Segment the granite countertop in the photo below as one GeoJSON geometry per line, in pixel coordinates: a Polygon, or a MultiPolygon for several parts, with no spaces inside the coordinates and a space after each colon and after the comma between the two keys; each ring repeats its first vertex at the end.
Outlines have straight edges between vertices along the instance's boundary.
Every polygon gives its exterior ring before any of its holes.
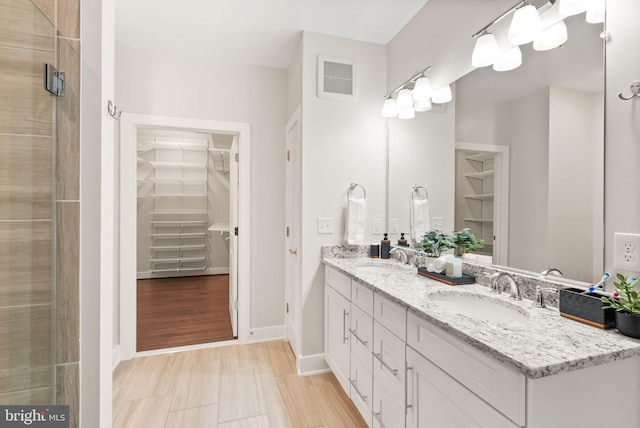
{"type": "Polygon", "coordinates": [[[508,299],[508,293],[494,294],[487,287],[476,284],[460,285],[453,287],[419,275],[415,268],[394,261],[360,257],[356,258],[325,258],[323,262],[378,293],[406,307],[409,311],[439,327],[448,333],[530,378],[538,378],[606,363],[621,359],[640,356],[640,341],[622,335],[614,330],[602,330],[562,317],[556,308],[534,308],[530,300],[515,301],[508,299]],[[509,307],[523,314],[522,321],[503,323],[499,321],[486,321],[447,309],[432,300],[446,294],[458,294],[471,292],[474,299],[499,299],[498,304],[509,307]],[[367,264],[386,265],[387,269],[362,267],[367,264]]]}

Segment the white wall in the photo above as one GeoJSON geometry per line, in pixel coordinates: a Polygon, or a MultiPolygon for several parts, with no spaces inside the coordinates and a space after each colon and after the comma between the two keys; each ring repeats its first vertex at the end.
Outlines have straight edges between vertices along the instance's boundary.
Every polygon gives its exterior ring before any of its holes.
{"type": "Polygon", "coordinates": [[[344,232],[344,214],[346,203],[346,192],[351,181],[363,185],[367,192],[367,206],[365,242],[379,241],[381,237],[372,235],[372,218],[381,218],[384,222],[386,182],[386,156],[384,132],[384,121],[380,114],[386,83],[386,61],[385,46],[306,32],[303,34],[302,145],[302,294],[303,298],[302,319],[302,355],[306,356],[323,353],[323,307],[324,274],[320,249],[322,245],[342,244],[344,232]],[[316,71],[318,54],[354,60],[357,64],[358,94],[357,102],[323,99],[316,97],[316,71]],[[332,217],[334,221],[334,234],[317,235],[317,217],[332,217]]]}
{"type": "Polygon", "coordinates": [[[302,75],[303,59],[303,54],[304,40],[301,33],[296,51],[289,67],[287,77],[288,77],[287,96],[287,118],[290,118],[293,114],[298,106],[302,104],[302,97],[303,79],[302,75]]]}
{"type": "MultiPolygon", "coordinates": [[[[586,282],[596,281],[602,276],[600,263],[593,265],[593,251],[602,255],[601,239],[594,235],[594,222],[602,223],[602,198],[599,194],[595,200],[593,190],[597,182],[602,180],[602,158],[596,158],[598,147],[602,145],[603,137],[601,126],[602,116],[597,118],[596,113],[602,113],[603,93],[592,94],[558,87],[551,87],[549,101],[549,144],[548,237],[547,261],[549,265],[562,263],[561,269],[564,275],[570,278],[586,282]],[[596,167],[596,159],[600,159],[600,165],[596,167]]],[[[602,235],[601,228],[596,234],[602,235]]]]}
{"type": "Polygon", "coordinates": [[[208,59],[167,56],[145,51],[116,48],[116,98],[118,106],[125,112],[132,113],[251,123],[252,157],[251,186],[252,190],[251,219],[252,238],[251,249],[251,329],[283,325],[284,277],[284,258],[281,250],[284,246],[284,133],[287,109],[287,74],[285,70],[220,62],[208,59]]]}
{"type": "Polygon", "coordinates": [[[640,3],[636,0],[607,1],[607,29],[612,37],[606,46],[606,122],[605,137],[606,141],[605,156],[605,270],[610,273],[623,271],[613,268],[613,242],[614,232],[640,233],[640,199],[638,195],[638,183],[640,183],[640,169],[637,164],[640,157],[640,97],[628,102],[618,99],[618,93],[629,95],[629,85],[633,82],[640,80],[640,52],[637,48],[640,43],[640,34],[638,30],[636,17],[640,16],[640,3]]]}

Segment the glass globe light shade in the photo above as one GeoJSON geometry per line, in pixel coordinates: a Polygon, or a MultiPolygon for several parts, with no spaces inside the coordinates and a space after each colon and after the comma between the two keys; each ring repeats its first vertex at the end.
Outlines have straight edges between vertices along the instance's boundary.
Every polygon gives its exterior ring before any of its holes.
{"type": "Polygon", "coordinates": [[[399,91],[396,101],[396,105],[399,112],[403,110],[413,109],[413,100],[411,92],[409,89],[403,89],[399,91]]]}
{"type": "Polygon", "coordinates": [[[441,104],[450,102],[452,99],[452,93],[451,89],[449,85],[446,86],[435,91],[431,99],[432,102],[435,103],[441,104]]]}
{"type": "Polygon", "coordinates": [[[586,11],[589,4],[592,0],[560,0],[559,7],[558,11],[560,15],[567,16],[577,15],[586,11]]]}
{"type": "Polygon", "coordinates": [[[513,45],[522,45],[533,41],[542,29],[542,23],[535,6],[528,4],[515,11],[513,18],[509,27],[508,36],[509,42],[513,45]]]}
{"type": "Polygon", "coordinates": [[[537,51],[544,51],[556,48],[565,43],[568,38],[567,27],[564,21],[560,21],[540,33],[533,43],[533,49],[537,51]]]}
{"type": "Polygon", "coordinates": [[[514,46],[509,49],[500,55],[494,63],[492,68],[496,71],[507,71],[512,70],[518,67],[522,64],[522,54],[519,46],[514,46]]]}
{"type": "Polygon", "coordinates": [[[586,11],[586,22],[594,24],[603,23],[605,19],[605,0],[592,0],[586,11]]]}
{"type": "Polygon", "coordinates": [[[425,99],[427,100],[423,100],[417,101],[414,105],[414,110],[417,112],[423,112],[430,111],[432,108],[432,103],[430,99],[425,99]]]}
{"type": "Polygon", "coordinates": [[[429,78],[425,77],[422,77],[416,80],[415,85],[412,91],[413,100],[416,101],[429,100],[433,92],[433,90],[429,78]]]}
{"type": "Polygon", "coordinates": [[[399,119],[413,119],[415,116],[415,112],[412,106],[411,108],[403,109],[399,111],[398,116],[399,119]]]}
{"type": "Polygon", "coordinates": [[[483,67],[491,65],[497,58],[500,50],[494,35],[490,33],[485,33],[477,38],[472,55],[472,65],[475,67],[483,67]]]}
{"type": "Polygon", "coordinates": [[[382,116],[390,118],[395,117],[398,115],[398,111],[396,105],[396,100],[391,97],[387,98],[385,101],[382,108],[382,116]]]}

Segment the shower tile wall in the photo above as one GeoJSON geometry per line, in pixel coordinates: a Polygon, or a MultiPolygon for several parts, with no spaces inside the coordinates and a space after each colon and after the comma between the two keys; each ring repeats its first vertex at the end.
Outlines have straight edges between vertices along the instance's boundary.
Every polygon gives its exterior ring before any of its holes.
{"type": "Polygon", "coordinates": [[[79,0],[0,0],[0,383],[0,402],[4,404],[51,404],[55,393],[58,404],[70,404],[71,427],[78,426],[79,322],[79,92],[80,73],[79,0]],[[54,99],[43,88],[43,63],[51,63],[66,73],[66,96],[54,99]],[[53,287],[54,271],[56,283],[55,293],[53,287]],[[55,251],[52,250],[55,229],[55,251]]]}

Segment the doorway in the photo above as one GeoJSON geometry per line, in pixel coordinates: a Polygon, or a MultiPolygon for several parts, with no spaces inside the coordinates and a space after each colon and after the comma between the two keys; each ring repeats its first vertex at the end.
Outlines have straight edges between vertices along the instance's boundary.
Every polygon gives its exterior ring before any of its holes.
{"type": "MultiPolygon", "coordinates": [[[[120,342],[119,359],[132,359],[140,350],[136,349],[139,302],[137,281],[164,281],[165,290],[169,290],[169,284],[181,281],[201,291],[215,283],[228,282],[228,290],[224,301],[227,319],[238,342],[243,343],[248,337],[250,303],[249,299],[250,233],[249,215],[250,203],[250,133],[249,124],[129,114],[123,114],[121,122],[121,213],[120,260],[121,266],[119,306],[120,342]],[[222,186],[229,189],[225,198],[212,190],[222,186]],[[227,206],[215,213],[211,206],[220,204],[223,199],[227,206]],[[210,275],[218,277],[218,281],[206,281],[210,275]]],[[[195,313],[190,318],[203,319],[195,313]]],[[[196,346],[211,346],[211,342],[196,346]]],[[[163,293],[153,294],[159,298],[163,293]]]]}

